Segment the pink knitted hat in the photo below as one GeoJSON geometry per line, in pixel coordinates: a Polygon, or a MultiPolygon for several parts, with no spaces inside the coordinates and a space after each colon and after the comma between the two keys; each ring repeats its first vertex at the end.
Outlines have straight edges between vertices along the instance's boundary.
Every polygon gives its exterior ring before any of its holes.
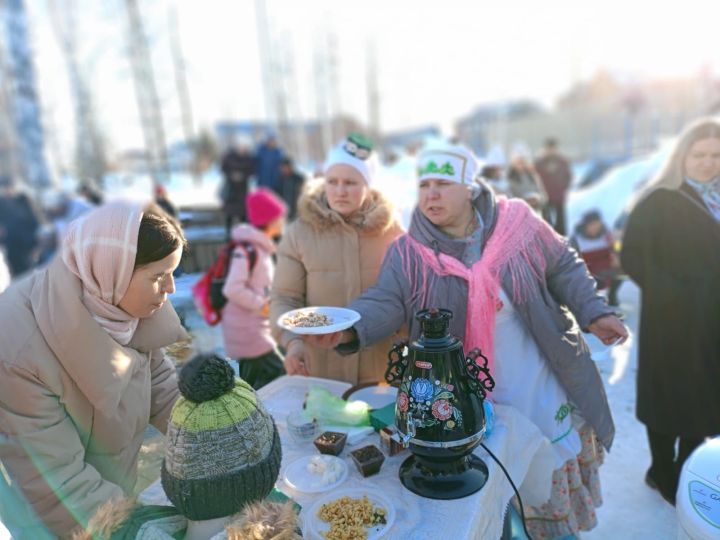
{"type": "Polygon", "coordinates": [[[247,195],[246,203],[248,219],[251,224],[256,227],[262,227],[268,224],[287,213],[287,207],[283,200],[278,197],[274,192],[266,188],[260,188],[247,195]]]}

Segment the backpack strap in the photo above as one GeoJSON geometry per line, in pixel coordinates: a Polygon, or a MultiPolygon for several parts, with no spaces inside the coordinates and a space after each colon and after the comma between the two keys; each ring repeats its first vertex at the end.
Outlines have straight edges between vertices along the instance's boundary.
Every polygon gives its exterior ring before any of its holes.
{"type": "Polygon", "coordinates": [[[257,262],[257,251],[253,244],[249,242],[245,241],[236,242],[234,247],[238,247],[242,249],[245,253],[248,260],[248,266],[249,274],[252,274],[257,262]]]}

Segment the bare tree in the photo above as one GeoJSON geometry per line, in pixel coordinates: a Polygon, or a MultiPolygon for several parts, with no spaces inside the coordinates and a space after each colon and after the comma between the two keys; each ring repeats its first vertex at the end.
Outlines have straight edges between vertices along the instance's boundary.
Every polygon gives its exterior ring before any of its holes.
{"type": "Polygon", "coordinates": [[[81,180],[99,182],[107,171],[107,162],[104,141],[97,124],[94,102],[87,81],[79,68],[77,45],[77,17],[76,4],[74,0],[51,0],[49,4],[52,23],[55,35],[63,52],[72,90],[76,122],[75,167],[76,173],[81,180]]]}
{"type": "MultiPolygon", "coordinates": [[[[183,54],[178,26],[177,8],[173,3],[168,9],[168,22],[170,37],[170,41],[176,87],[181,113],[183,131],[186,142],[191,148],[195,164],[199,161],[198,148],[199,140],[196,140],[192,104],[187,81],[185,60],[183,54]]],[[[199,167],[193,166],[192,171],[195,178],[195,182],[199,183],[201,179],[198,168],[199,167]]]]}
{"type": "Polygon", "coordinates": [[[28,30],[27,17],[23,0],[1,0],[0,5],[0,20],[4,26],[0,35],[0,46],[3,50],[1,54],[3,97],[5,112],[10,118],[8,129],[10,144],[9,148],[14,160],[12,172],[34,187],[41,188],[49,186],[51,182],[44,151],[44,134],[42,125],[40,105],[36,89],[34,68],[28,30]]]}
{"type": "Polygon", "coordinates": [[[169,175],[169,171],[166,142],[161,108],[155,83],[154,74],[148,43],[143,24],[137,0],[125,0],[127,19],[128,24],[127,29],[128,50],[137,102],[150,172],[153,181],[157,186],[169,175]]]}

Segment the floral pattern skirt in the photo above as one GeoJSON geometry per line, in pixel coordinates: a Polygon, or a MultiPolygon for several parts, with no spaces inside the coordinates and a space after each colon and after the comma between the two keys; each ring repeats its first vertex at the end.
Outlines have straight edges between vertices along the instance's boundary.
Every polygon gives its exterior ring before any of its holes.
{"type": "Polygon", "coordinates": [[[592,429],[586,424],[579,432],[582,444],[582,448],[576,459],[567,460],[561,468],[553,471],[551,498],[540,506],[525,507],[526,526],[534,540],[548,540],[562,537],[593,529],[597,524],[596,508],[602,505],[602,498],[599,474],[599,469],[604,459],[604,450],[592,429]]]}

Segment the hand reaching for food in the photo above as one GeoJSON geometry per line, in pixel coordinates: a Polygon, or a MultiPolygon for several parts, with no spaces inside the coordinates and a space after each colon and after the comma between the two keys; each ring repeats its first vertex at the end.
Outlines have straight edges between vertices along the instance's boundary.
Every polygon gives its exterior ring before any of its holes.
{"type": "Polygon", "coordinates": [[[308,367],[309,355],[304,343],[301,339],[294,339],[288,344],[284,362],[285,368],[288,375],[297,375],[308,376],[310,375],[308,367]]]}

